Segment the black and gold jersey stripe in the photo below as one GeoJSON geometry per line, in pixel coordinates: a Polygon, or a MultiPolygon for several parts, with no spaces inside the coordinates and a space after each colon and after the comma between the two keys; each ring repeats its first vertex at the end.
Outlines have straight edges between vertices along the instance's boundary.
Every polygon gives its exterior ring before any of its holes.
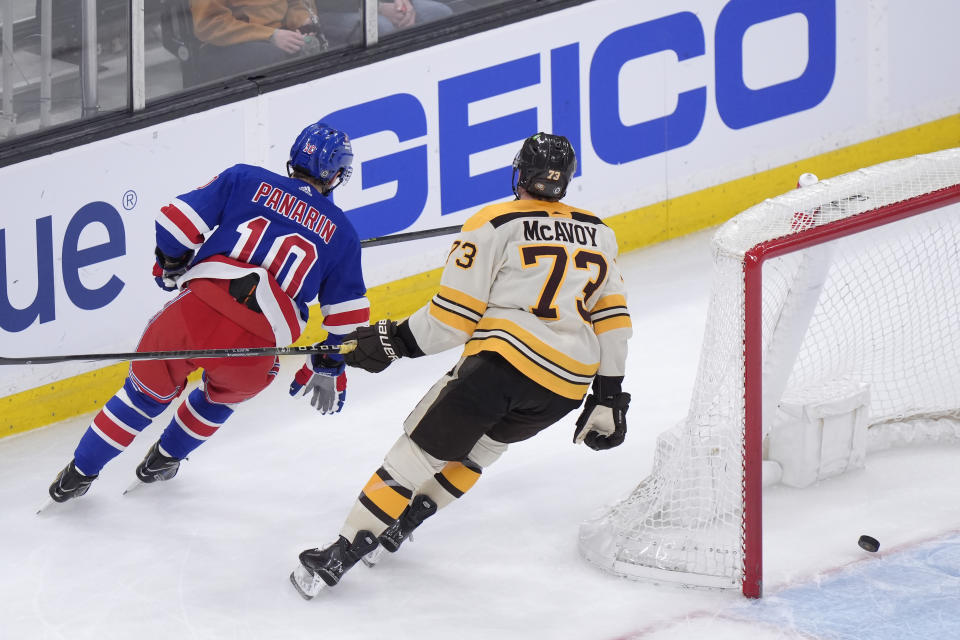
{"type": "Polygon", "coordinates": [[[599,335],[607,331],[620,328],[631,328],[632,324],[627,307],[625,296],[618,294],[605,296],[598,300],[591,311],[591,320],[595,333],[599,335]]]}
{"type": "Polygon", "coordinates": [[[449,287],[441,286],[439,292],[431,299],[429,313],[439,321],[455,329],[461,330],[468,334],[472,333],[483,314],[487,305],[483,302],[455,289],[449,287]]]}
{"type": "Polygon", "coordinates": [[[572,207],[560,202],[534,201],[511,201],[488,206],[483,209],[468,220],[462,227],[462,231],[469,231],[480,227],[489,222],[495,229],[513,220],[524,218],[540,218],[556,217],[567,218],[582,222],[606,226],[602,219],[593,214],[576,210],[572,207]]]}
{"type": "Polygon", "coordinates": [[[481,351],[493,351],[498,353],[525,375],[544,387],[566,397],[580,399],[586,393],[600,363],[582,363],[553,348],[516,324],[504,319],[485,317],[478,324],[465,348],[464,355],[472,355],[481,351]]]}

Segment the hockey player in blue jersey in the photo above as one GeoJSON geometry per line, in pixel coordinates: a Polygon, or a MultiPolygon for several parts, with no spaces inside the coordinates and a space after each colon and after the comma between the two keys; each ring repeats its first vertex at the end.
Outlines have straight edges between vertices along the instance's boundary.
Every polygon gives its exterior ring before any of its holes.
{"type": "MultiPolygon", "coordinates": [[[[179,293],[149,321],[136,350],[147,351],[284,346],[294,343],[305,327],[311,301],[320,303],[327,344],[340,344],[344,335],[369,323],[369,309],[361,268],[359,239],[347,217],[326,195],[350,178],[353,153],[347,135],[320,122],[306,127],[292,145],[286,177],[258,167],[241,164],[228,168],[203,187],[182,195],[163,208],[156,222],[155,280],[163,289],[179,293]]],[[[203,368],[202,384],[187,395],[136,471],[138,480],[147,483],[174,478],[183,459],[224,425],[238,404],[255,396],[274,380],[280,366],[276,356],[241,358],[209,358],[190,360],[146,360],[133,362],[124,385],[97,414],[82,437],[71,460],[49,488],[50,497],[58,503],[84,495],[103,467],[121,452],[184,391],[189,372],[203,368]]],[[[291,383],[290,394],[312,393],[311,403],[322,413],[337,413],[343,406],[347,384],[341,355],[311,355],[291,383]]]]}

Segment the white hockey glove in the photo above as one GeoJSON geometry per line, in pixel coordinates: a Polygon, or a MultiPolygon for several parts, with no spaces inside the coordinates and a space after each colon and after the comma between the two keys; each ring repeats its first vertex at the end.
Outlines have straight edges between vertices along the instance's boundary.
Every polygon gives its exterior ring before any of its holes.
{"type": "Polygon", "coordinates": [[[622,377],[597,376],[594,380],[592,393],[586,397],[583,410],[577,421],[573,440],[575,444],[582,442],[594,450],[605,450],[621,445],[625,439],[627,427],[625,416],[629,406],[630,394],[621,391],[622,377]]]}
{"type": "Polygon", "coordinates": [[[290,386],[289,392],[291,396],[295,396],[303,389],[303,396],[312,392],[311,405],[324,415],[339,413],[343,407],[346,395],[347,379],[344,363],[326,354],[309,355],[306,364],[297,372],[290,386]]]}

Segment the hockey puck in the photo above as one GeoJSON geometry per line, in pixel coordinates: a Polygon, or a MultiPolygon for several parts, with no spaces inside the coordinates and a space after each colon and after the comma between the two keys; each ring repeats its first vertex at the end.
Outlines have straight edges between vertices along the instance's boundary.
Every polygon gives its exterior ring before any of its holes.
{"type": "Polygon", "coordinates": [[[879,548],[879,544],[878,540],[870,536],[866,535],[861,535],[858,541],[858,545],[863,549],[867,551],[872,553],[877,552],[879,548]]]}

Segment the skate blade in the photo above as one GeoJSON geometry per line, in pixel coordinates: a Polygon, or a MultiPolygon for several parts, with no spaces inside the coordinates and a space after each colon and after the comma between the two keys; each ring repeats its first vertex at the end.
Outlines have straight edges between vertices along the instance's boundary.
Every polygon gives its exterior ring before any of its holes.
{"type": "Polygon", "coordinates": [[[131,492],[145,485],[147,483],[144,483],[138,479],[130,485],[125,489],[122,495],[126,495],[131,492]]]}
{"type": "Polygon", "coordinates": [[[311,600],[326,586],[319,575],[312,574],[300,563],[290,575],[290,580],[297,592],[306,600],[311,600]]]}
{"type": "Polygon", "coordinates": [[[48,498],[48,500],[37,510],[36,515],[40,515],[42,513],[51,506],[58,504],[52,499],[48,498]]]}
{"type": "Polygon", "coordinates": [[[382,558],[384,551],[384,546],[378,546],[378,547],[361,558],[362,563],[370,569],[377,565],[382,558]]]}

